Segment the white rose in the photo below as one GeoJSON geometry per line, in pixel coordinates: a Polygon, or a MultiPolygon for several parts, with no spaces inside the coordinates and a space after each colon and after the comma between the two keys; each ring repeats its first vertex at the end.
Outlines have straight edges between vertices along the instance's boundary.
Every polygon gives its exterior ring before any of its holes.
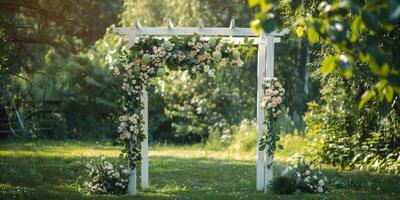
{"type": "Polygon", "coordinates": [[[324,186],[325,182],[321,179],[318,183],[320,186],[324,186]]]}

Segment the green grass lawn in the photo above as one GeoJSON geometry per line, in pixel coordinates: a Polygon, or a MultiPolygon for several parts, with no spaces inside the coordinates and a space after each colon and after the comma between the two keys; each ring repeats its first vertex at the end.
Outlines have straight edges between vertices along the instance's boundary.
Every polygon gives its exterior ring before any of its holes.
{"type": "MultiPolygon", "coordinates": [[[[400,177],[357,172],[342,172],[326,166],[324,171],[333,183],[328,194],[310,194],[276,195],[262,193],[255,190],[256,165],[255,160],[255,154],[205,150],[200,146],[156,146],[150,148],[150,188],[144,191],[140,190],[137,197],[101,195],[88,195],[86,191],[81,188],[85,177],[84,163],[93,158],[97,159],[100,154],[116,160],[119,154],[119,147],[114,147],[110,144],[102,143],[69,141],[69,142],[38,141],[34,142],[0,142],[0,199],[38,199],[49,200],[72,199],[219,199],[383,199],[400,199],[400,177]]],[[[291,142],[295,145],[288,145],[285,151],[278,152],[277,159],[278,169],[287,157],[295,153],[304,151],[305,147],[300,139],[291,142]]],[[[284,138],[282,142],[289,143],[284,138]]]]}

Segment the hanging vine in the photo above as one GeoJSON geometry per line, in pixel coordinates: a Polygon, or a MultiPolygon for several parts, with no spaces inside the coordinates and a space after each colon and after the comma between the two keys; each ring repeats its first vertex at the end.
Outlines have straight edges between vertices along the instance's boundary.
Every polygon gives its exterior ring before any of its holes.
{"type": "MultiPolygon", "coordinates": [[[[267,147],[267,153],[273,157],[275,152],[276,148],[284,148],[276,143],[280,140],[279,132],[274,129],[273,123],[277,120],[278,116],[281,112],[281,107],[283,99],[283,95],[285,94],[285,90],[280,82],[275,78],[268,78],[264,80],[262,87],[264,91],[264,96],[262,100],[261,105],[264,109],[265,113],[265,122],[264,120],[265,130],[266,134],[260,140],[259,150],[265,150],[267,147]]],[[[273,163],[267,164],[267,168],[271,168],[273,163]]]]}

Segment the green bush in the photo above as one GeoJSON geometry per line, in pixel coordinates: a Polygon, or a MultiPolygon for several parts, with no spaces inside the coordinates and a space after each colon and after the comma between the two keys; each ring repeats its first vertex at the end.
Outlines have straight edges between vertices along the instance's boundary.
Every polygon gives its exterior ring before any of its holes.
{"type": "Polygon", "coordinates": [[[386,115],[380,114],[381,105],[374,100],[365,105],[366,109],[361,111],[357,111],[357,97],[361,96],[364,85],[371,84],[368,73],[356,73],[354,78],[348,79],[342,79],[335,75],[328,76],[321,79],[325,86],[321,89],[322,101],[318,103],[314,102],[309,103],[309,111],[305,116],[305,120],[308,126],[306,130],[308,137],[313,137],[319,148],[318,156],[321,161],[330,164],[341,167],[343,169],[351,169],[355,168],[377,172],[383,172],[399,174],[400,170],[400,162],[399,158],[400,146],[400,103],[396,101],[393,105],[393,109],[386,115]]]}
{"type": "Polygon", "coordinates": [[[271,192],[275,194],[291,194],[295,192],[297,187],[296,186],[296,181],[290,177],[282,176],[275,176],[272,181],[270,185],[268,187],[271,192]]]}

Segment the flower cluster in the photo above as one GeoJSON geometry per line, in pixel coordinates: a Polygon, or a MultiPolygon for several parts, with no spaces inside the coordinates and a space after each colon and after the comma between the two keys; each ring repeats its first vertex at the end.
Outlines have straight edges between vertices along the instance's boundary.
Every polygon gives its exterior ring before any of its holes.
{"type": "Polygon", "coordinates": [[[266,113],[269,118],[276,119],[278,114],[280,113],[280,106],[282,103],[282,98],[285,93],[285,90],[280,82],[275,78],[271,79],[272,78],[266,78],[263,85],[264,93],[265,94],[261,103],[261,107],[265,108],[266,113]]]}
{"type": "Polygon", "coordinates": [[[121,193],[125,193],[127,188],[129,172],[125,166],[121,165],[118,166],[109,161],[106,161],[104,157],[102,157],[100,162],[89,161],[86,165],[89,181],[85,182],[85,186],[88,188],[91,193],[105,194],[107,193],[114,194],[121,193]]]}
{"type": "Polygon", "coordinates": [[[225,42],[220,38],[212,38],[207,41],[202,40],[199,35],[195,35],[184,37],[172,37],[168,39],[160,39],[148,36],[138,38],[135,45],[128,50],[122,51],[117,63],[113,68],[114,75],[121,78],[123,81],[122,87],[123,93],[121,100],[121,108],[122,112],[118,119],[118,140],[126,146],[122,153],[128,158],[133,169],[141,159],[140,153],[141,143],[145,137],[143,133],[143,117],[141,113],[143,106],[141,99],[142,92],[147,89],[151,78],[156,77],[160,77],[168,74],[169,70],[183,70],[188,72],[191,78],[195,78],[198,73],[205,73],[213,77],[217,68],[226,66],[241,67],[246,59],[252,55],[255,49],[252,45],[252,41],[246,39],[244,45],[235,45],[232,43],[225,42]]]}
{"type": "Polygon", "coordinates": [[[287,167],[280,175],[288,177],[295,180],[296,186],[299,190],[303,192],[316,193],[323,193],[327,191],[327,177],[323,175],[321,171],[311,162],[308,161],[305,157],[301,156],[295,156],[292,160],[292,164],[287,167]]]}
{"type": "MultiPolygon", "coordinates": [[[[264,96],[261,102],[261,107],[264,108],[265,114],[265,120],[264,124],[266,125],[266,133],[260,141],[259,149],[263,151],[266,147],[268,154],[273,157],[276,147],[284,148],[280,145],[277,145],[277,141],[279,140],[279,132],[275,131],[273,124],[277,119],[277,117],[281,112],[280,108],[282,104],[283,98],[284,93],[285,95],[285,90],[280,82],[275,78],[266,78],[262,86],[264,91],[264,96]]],[[[272,167],[272,163],[269,163],[267,167],[270,168],[272,167]]]]}

